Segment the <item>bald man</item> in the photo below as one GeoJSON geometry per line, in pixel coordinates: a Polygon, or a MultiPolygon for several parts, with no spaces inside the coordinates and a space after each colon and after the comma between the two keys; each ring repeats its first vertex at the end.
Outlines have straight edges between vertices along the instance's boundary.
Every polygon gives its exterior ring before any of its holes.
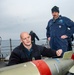
{"type": "Polygon", "coordinates": [[[31,36],[26,32],[22,32],[20,35],[21,44],[12,51],[9,61],[8,65],[12,65],[21,63],[29,61],[41,59],[42,56],[50,57],[61,56],[62,52],[62,50],[60,49],[56,51],[54,50],[48,49],[45,47],[39,46],[41,45],[32,44],[31,41],[31,36]]]}

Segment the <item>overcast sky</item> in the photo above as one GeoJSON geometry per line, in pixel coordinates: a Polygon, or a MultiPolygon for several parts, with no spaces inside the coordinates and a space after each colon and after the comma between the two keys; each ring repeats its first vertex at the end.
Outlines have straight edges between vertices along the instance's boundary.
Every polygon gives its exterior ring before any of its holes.
{"type": "Polygon", "coordinates": [[[50,19],[52,18],[51,9],[52,7],[56,5],[57,6],[58,6],[60,10],[60,14],[69,18],[73,20],[74,22],[74,0],[0,0],[0,36],[1,36],[3,40],[10,39],[10,38],[13,39],[19,39],[19,37],[20,33],[24,31],[29,32],[31,31],[29,30],[32,30],[37,33],[37,35],[41,38],[47,37],[46,36],[46,27],[49,20],[50,19]]]}

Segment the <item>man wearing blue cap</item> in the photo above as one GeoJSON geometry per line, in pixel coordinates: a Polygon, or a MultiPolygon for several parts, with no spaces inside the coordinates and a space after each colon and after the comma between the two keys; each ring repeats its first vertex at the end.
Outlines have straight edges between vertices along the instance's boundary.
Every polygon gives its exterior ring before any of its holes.
{"type": "Polygon", "coordinates": [[[51,9],[53,18],[50,20],[49,20],[46,30],[47,28],[47,34],[46,32],[47,38],[50,42],[50,45],[51,49],[55,50],[60,49],[64,50],[63,51],[62,56],[63,54],[63,53],[67,51],[68,45],[67,37],[68,38],[72,37],[71,36],[74,32],[74,22],[69,19],[69,18],[59,15],[59,7],[55,6],[51,9]]]}

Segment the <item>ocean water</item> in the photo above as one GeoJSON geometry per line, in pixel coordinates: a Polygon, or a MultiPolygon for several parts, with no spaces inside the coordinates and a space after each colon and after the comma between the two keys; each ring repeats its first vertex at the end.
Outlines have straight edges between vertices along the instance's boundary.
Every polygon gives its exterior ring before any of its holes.
{"type": "MultiPolygon", "coordinates": [[[[1,43],[1,47],[0,51],[1,49],[1,54],[3,54],[3,58],[4,57],[8,56],[11,52],[10,45],[10,40],[2,40],[1,43]]],[[[11,42],[12,46],[12,50],[17,46],[21,43],[20,42],[19,40],[12,40],[11,42]]]]}
{"type": "MultiPolygon", "coordinates": [[[[11,53],[10,44],[10,40],[2,40],[1,42],[1,46],[0,50],[2,55],[4,56],[2,57],[6,57],[11,53]]],[[[12,50],[19,45],[20,45],[20,40],[12,40],[11,42],[12,46],[12,50]]],[[[46,44],[46,40],[39,40],[41,41],[36,41],[36,44],[41,45],[45,45],[46,44]]]]}

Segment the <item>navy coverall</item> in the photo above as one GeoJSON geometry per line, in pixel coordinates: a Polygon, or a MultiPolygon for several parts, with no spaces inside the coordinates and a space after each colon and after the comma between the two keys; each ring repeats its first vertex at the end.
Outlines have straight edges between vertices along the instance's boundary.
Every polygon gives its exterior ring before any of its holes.
{"type": "Polygon", "coordinates": [[[74,22],[69,19],[70,18],[64,17],[60,15],[58,19],[54,20],[55,19],[52,19],[49,21],[46,29],[47,29],[47,34],[46,32],[47,38],[50,37],[51,38],[50,41],[50,45],[51,49],[55,50],[62,49],[63,51],[63,53],[67,51],[68,46],[68,42],[67,39],[62,39],[61,36],[63,35],[67,35],[69,38],[74,32],[74,22]]]}

